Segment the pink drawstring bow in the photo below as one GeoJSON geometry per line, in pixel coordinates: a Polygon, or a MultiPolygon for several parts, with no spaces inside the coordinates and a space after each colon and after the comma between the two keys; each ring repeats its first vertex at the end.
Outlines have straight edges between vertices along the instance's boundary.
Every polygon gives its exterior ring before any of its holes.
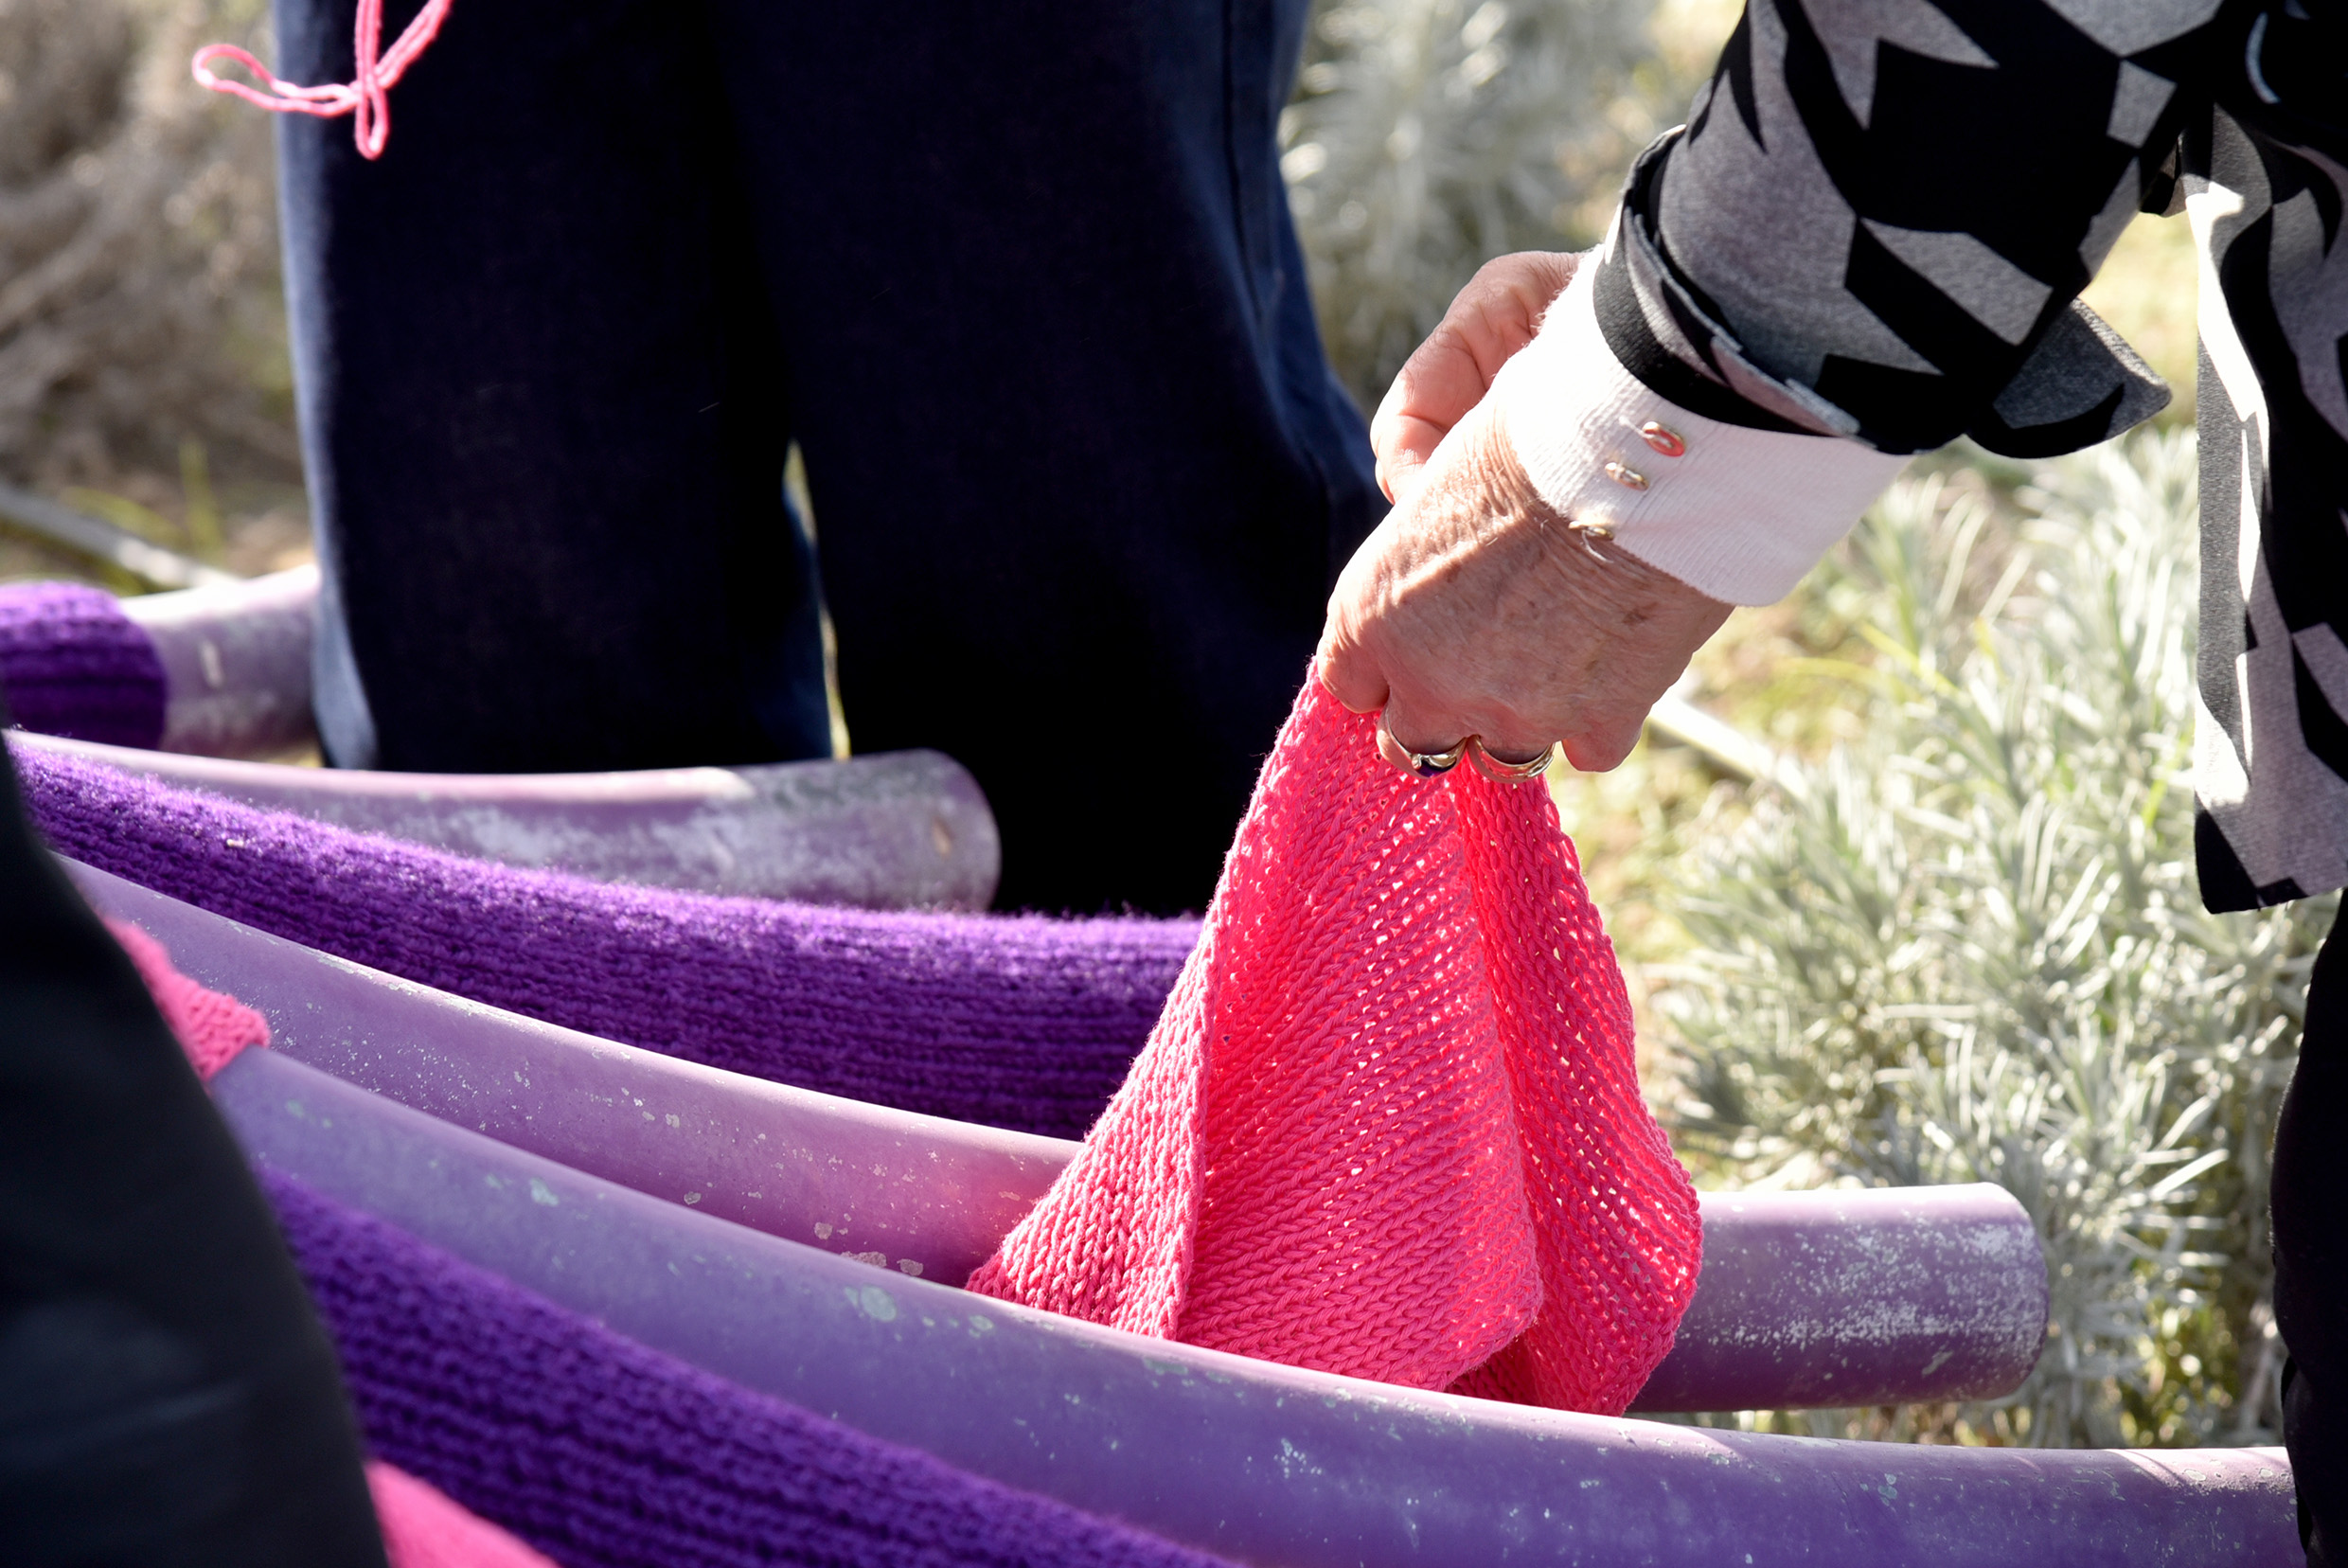
{"type": "Polygon", "coordinates": [[[362,155],[371,160],[382,155],[389,132],[387,91],[433,41],[449,10],[453,0],[429,0],[387,50],[382,50],[382,0],[359,0],[354,31],[355,80],[349,84],[298,85],[274,77],[252,53],[236,45],[214,43],[196,51],[190,68],[197,82],[210,90],[230,94],[273,113],[295,113],[325,118],[354,115],[354,142],[362,155]],[[266,83],[265,90],[217,76],[209,66],[218,60],[231,61],[266,83]]]}

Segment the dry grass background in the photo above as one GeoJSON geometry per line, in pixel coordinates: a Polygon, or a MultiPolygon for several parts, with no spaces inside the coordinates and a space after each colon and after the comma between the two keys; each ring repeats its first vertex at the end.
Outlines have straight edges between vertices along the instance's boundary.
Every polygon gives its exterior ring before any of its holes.
{"type": "MultiPolygon", "coordinates": [[[[221,38],[266,46],[263,0],[0,0],[0,479],[45,491],[173,545],[249,572],[302,560],[307,539],[279,280],[269,118],[198,89],[186,63],[197,45],[221,38]]],[[[15,536],[0,540],[0,577],[90,575],[87,565],[15,536]]]]}

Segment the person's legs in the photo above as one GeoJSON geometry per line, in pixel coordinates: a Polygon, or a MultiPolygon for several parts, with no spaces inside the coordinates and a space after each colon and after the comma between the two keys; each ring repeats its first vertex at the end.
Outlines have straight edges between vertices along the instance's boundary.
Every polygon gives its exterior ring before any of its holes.
{"type": "Polygon", "coordinates": [[[2276,1319],[2290,1360],[2285,1380],[2284,1428],[2298,1489],[2302,1535],[2313,1568],[2348,1566],[2348,1158],[2343,1158],[2343,1129],[2348,1129],[2348,938],[2337,923],[2319,954],[2308,992],[2305,1025],[2296,1068],[2278,1120],[2271,1175],[2276,1319]]]}
{"type": "Polygon", "coordinates": [[[333,1354],[243,1159],[126,957],[32,837],[4,748],[0,750],[0,1560],[15,1568],[151,1568],[217,1563],[250,1568],[382,1568],[384,1559],[333,1354]]]}
{"type": "Polygon", "coordinates": [[[720,0],[715,12],[809,466],[849,729],[858,750],[936,745],[973,769],[1003,829],[1005,906],[1200,908],[1309,659],[1333,574],[1380,513],[1361,418],[1326,370],[1276,166],[1274,132],[1306,15],[1304,0],[1230,6],[1200,0],[1034,0],[924,11],[917,24],[867,9],[720,0]]]}
{"type": "MultiPolygon", "coordinates": [[[[631,766],[813,754],[823,749],[811,612],[774,499],[788,424],[803,429],[831,581],[851,735],[862,751],[934,744],[973,767],[1004,829],[1007,905],[1199,907],[1307,661],[1333,572],[1379,513],[1361,422],[1321,356],[1274,157],[1273,131],[1306,9],[1302,0],[1250,6],[1041,3],[926,15],[918,27],[852,9],[728,3],[718,27],[779,335],[768,327],[736,224],[745,217],[697,7],[464,5],[392,95],[389,151],[367,165],[341,122],[289,121],[281,142],[297,374],[329,603],[319,652],[321,725],[340,764],[472,771],[631,766]]],[[[317,81],[349,72],[347,0],[276,0],[285,75],[317,81]]]]}
{"type": "MultiPolygon", "coordinates": [[[[343,765],[451,771],[552,771],[759,760],[828,753],[820,650],[802,551],[780,501],[788,422],[785,384],[748,240],[702,8],[646,0],[501,0],[455,6],[438,38],[390,94],[391,141],[380,162],[358,156],[347,121],[282,117],[279,141],[289,297],[310,484],[328,587],[319,662],[320,723],[330,758],[343,765]]],[[[276,0],[281,75],[303,82],[350,80],[352,0],[276,0]]],[[[386,38],[416,10],[415,0],[391,0],[386,38]]]]}

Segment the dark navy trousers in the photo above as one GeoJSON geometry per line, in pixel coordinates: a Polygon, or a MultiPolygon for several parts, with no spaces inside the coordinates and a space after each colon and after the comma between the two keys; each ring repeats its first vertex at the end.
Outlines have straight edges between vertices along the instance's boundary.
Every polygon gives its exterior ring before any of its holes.
{"type": "MultiPolygon", "coordinates": [[[[836,627],[845,712],[858,751],[937,746],[977,774],[1004,834],[1005,908],[1200,908],[1311,651],[1333,575],[1381,513],[1361,416],[1325,366],[1276,167],[1274,129],[1299,50],[1306,0],[1037,0],[885,10],[746,0],[457,0],[440,37],[392,93],[389,149],[370,164],[352,148],[348,122],[285,118],[279,151],[297,387],[327,595],[318,703],[329,757],[338,764],[443,771],[565,771],[795,758],[827,751],[815,614],[817,574],[836,627]],[[810,553],[779,483],[792,439],[804,450],[819,540],[810,553]]],[[[351,0],[276,0],[283,75],[305,82],[350,79],[351,0]]]]}

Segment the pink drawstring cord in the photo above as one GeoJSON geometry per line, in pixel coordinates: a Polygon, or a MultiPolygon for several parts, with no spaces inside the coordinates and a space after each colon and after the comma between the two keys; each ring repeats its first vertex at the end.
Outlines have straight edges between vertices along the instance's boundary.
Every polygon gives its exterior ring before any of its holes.
{"type": "Polygon", "coordinates": [[[382,49],[382,0],[359,0],[354,33],[356,78],[350,84],[299,85],[275,78],[249,51],[232,45],[212,44],[196,51],[190,68],[197,82],[210,90],[230,94],[270,112],[303,114],[325,118],[354,115],[354,142],[362,155],[371,160],[380,157],[387,141],[389,127],[387,91],[433,41],[449,10],[453,0],[430,0],[386,51],[382,49]],[[209,66],[220,59],[239,64],[267,84],[265,91],[215,75],[209,66]]]}

